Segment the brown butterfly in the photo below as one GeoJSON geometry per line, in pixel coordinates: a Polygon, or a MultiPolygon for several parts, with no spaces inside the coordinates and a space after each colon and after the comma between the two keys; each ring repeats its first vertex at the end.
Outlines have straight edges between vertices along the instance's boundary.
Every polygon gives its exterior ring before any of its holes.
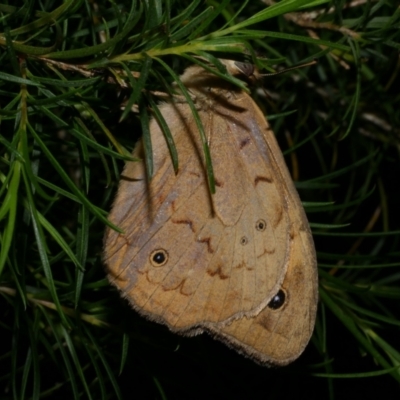
{"type": "MultiPolygon", "coordinates": [[[[154,152],[154,175],[149,183],[143,162],[128,162],[125,167],[109,219],[123,230],[124,235],[108,228],[105,237],[104,257],[110,280],[138,312],[152,320],[165,324],[173,331],[181,334],[194,335],[206,331],[243,354],[262,364],[285,365],[297,358],[303,351],[311,336],[315,322],[318,294],[317,266],[313,241],[303,208],[273,133],[259,108],[247,93],[199,66],[192,66],[186,70],[180,79],[190,93],[207,136],[215,176],[216,192],[211,195],[208,187],[203,148],[193,114],[188,104],[178,97],[160,106],[160,110],[173,136],[180,163],[179,171],[175,173],[164,135],[155,119],[149,124],[154,152]]],[[[232,75],[247,73],[243,64],[225,60],[228,72],[232,75]]],[[[139,143],[133,156],[143,158],[143,147],[139,143]]]]}

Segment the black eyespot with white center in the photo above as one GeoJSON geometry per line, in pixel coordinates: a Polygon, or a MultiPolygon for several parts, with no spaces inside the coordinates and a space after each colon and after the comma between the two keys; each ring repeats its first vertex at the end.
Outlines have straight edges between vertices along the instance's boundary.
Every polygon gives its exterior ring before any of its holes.
{"type": "Polygon", "coordinates": [[[286,295],[284,291],[283,290],[279,290],[278,292],[271,300],[268,304],[268,307],[272,309],[273,310],[277,310],[281,308],[284,304],[286,299],[286,295]]]}
{"type": "Polygon", "coordinates": [[[240,244],[244,246],[248,244],[248,240],[246,236],[242,236],[244,237],[241,237],[240,242],[240,244]]]}
{"type": "Polygon", "coordinates": [[[154,251],[153,251],[150,256],[150,260],[151,264],[155,267],[160,267],[164,265],[168,262],[169,257],[167,251],[163,249],[158,249],[154,251]]]}
{"type": "Polygon", "coordinates": [[[264,232],[267,226],[267,224],[265,220],[263,219],[259,219],[256,223],[256,228],[257,230],[262,232],[263,230],[264,232]]]}

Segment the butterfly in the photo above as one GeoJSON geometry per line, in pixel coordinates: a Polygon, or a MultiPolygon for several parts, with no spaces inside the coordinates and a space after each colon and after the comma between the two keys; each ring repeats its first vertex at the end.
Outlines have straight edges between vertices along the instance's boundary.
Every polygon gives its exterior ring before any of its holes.
{"type": "MultiPolygon", "coordinates": [[[[258,106],[246,92],[198,65],[194,65],[185,70],[180,79],[191,97],[205,132],[215,176],[215,194],[209,191],[203,146],[193,114],[187,102],[179,95],[158,107],[169,127],[179,158],[179,170],[175,172],[164,135],[156,119],[150,121],[150,132],[153,149],[154,174],[151,180],[147,179],[144,161],[128,161],[124,169],[109,218],[124,234],[107,227],[104,240],[104,257],[109,279],[122,293],[136,311],[152,320],[163,324],[176,333],[191,335],[207,332],[244,355],[263,365],[287,365],[302,353],[312,334],[316,316],[318,296],[318,280],[315,250],[306,215],[271,128],[258,106]]],[[[228,73],[234,76],[250,75],[246,64],[230,61],[223,61],[228,73]]],[[[139,143],[134,152],[134,157],[144,158],[143,146],[139,143]]]]}

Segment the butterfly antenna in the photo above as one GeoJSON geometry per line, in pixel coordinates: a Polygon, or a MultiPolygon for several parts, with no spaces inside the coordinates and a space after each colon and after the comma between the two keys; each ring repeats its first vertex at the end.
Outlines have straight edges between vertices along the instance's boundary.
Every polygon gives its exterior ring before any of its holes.
{"type": "Polygon", "coordinates": [[[295,69],[306,67],[313,65],[314,65],[318,62],[315,60],[312,61],[307,63],[300,64],[287,68],[283,69],[283,70],[271,73],[263,74],[258,75],[261,77],[272,76],[274,76],[279,75],[295,69]]]}

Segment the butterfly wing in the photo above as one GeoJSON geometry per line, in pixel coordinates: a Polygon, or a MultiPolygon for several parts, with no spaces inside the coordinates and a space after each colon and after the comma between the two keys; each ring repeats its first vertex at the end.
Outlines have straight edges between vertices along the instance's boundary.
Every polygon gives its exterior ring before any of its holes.
{"type": "MultiPolygon", "coordinates": [[[[180,170],[175,174],[163,134],[155,120],[151,120],[150,129],[154,152],[154,177],[148,183],[143,162],[130,162],[126,165],[109,219],[123,230],[123,234],[107,229],[104,256],[111,282],[118,287],[136,310],[153,320],[166,324],[171,330],[191,334],[207,330],[262,363],[268,362],[282,364],[296,356],[309,340],[315,316],[316,292],[316,265],[313,245],[305,215],[280,151],[265,119],[250,97],[198,67],[191,67],[184,74],[181,79],[192,95],[208,139],[215,176],[216,194],[209,195],[202,146],[191,110],[185,102],[165,103],[160,108],[173,136],[179,158],[180,170]],[[273,312],[267,305],[282,287],[287,296],[284,308],[273,312]],[[299,326],[293,321],[297,311],[301,314],[299,326]],[[281,352],[281,358],[273,352],[281,352]]],[[[140,145],[135,152],[135,156],[144,157],[140,145]]]]}

